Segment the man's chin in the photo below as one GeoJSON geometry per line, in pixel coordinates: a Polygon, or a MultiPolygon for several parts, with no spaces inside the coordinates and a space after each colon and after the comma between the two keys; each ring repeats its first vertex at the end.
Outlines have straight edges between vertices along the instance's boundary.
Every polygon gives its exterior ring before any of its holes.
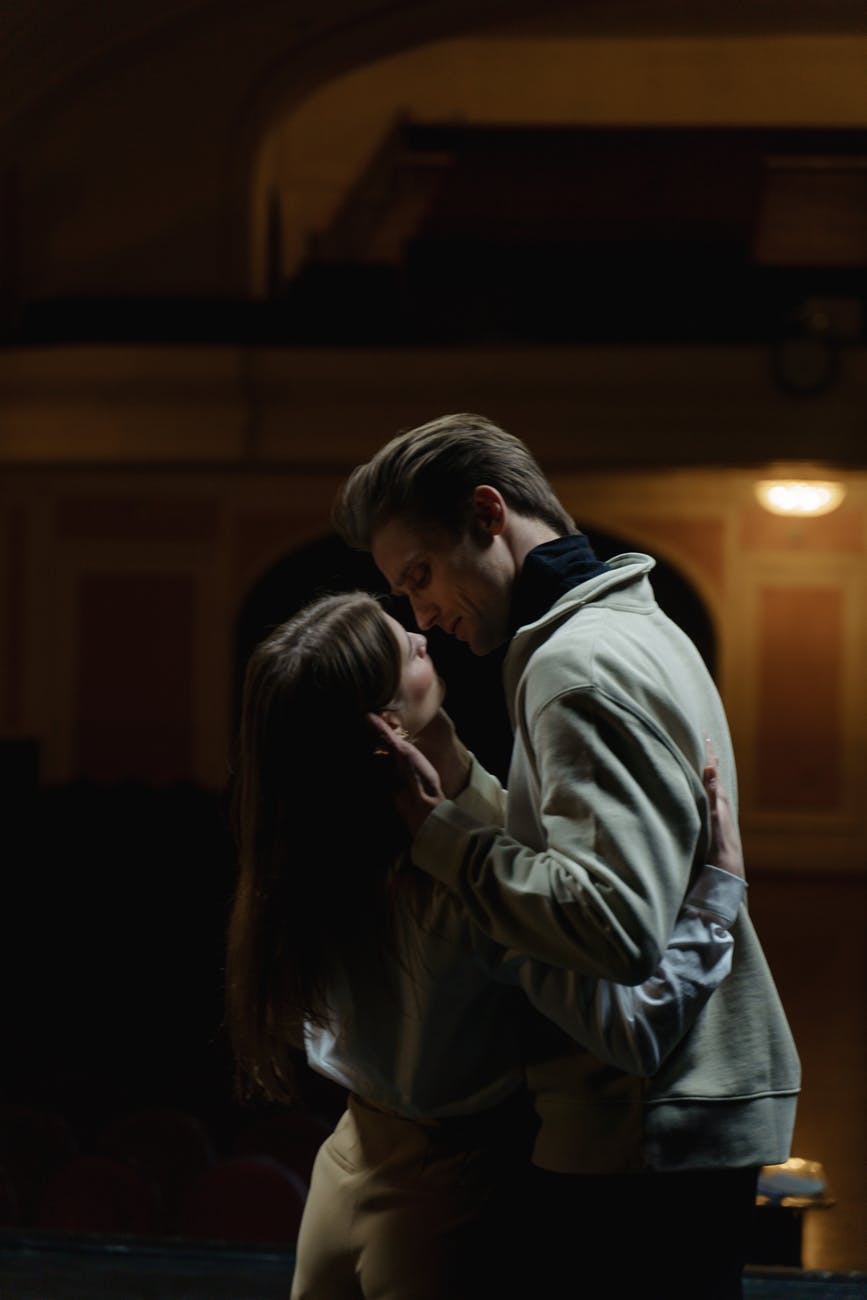
{"type": "Polygon", "coordinates": [[[499,638],[487,637],[483,639],[476,636],[471,639],[468,639],[466,643],[472,654],[477,657],[484,657],[496,650],[508,640],[508,636],[504,636],[499,638]]]}
{"type": "Polygon", "coordinates": [[[479,629],[468,625],[462,617],[453,627],[453,634],[455,639],[466,645],[469,651],[476,657],[484,657],[496,649],[508,639],[507,633],[500,637],[494,637],[488,629],[479,629]]]}

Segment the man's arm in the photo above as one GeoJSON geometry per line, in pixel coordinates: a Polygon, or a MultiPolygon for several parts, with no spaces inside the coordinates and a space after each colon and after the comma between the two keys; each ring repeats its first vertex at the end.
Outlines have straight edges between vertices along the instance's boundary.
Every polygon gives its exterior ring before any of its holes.
{"type": "Polygon", "coordinates": [[[692,1026],[708,999],[731,971],[734,943],[730,932],[745,892],[745,880],[706,864],[686,900],[668,946],[654,975],[636,987],[586,977],[509,952],[492,972],[496,979],[519,985],[535,1008],[596,1058],[632,1075],[652,1076],[692,1026]]]}
{"type": "Polygon", "coordinates": [[[708,740],[702,779],[710,810],[712,840],[709,851],[713,863],[705,864],[687,897],[659,966],[650,979],[635,988],[581,976],[574,972],[532,961],[520,954],[505,953],[480,935],[475,941],[494,978],[521,986],[534,1007],[600,1060],[632,1075],[653,1075],[685,1035],[712,994],[730,972],[733,953],[731,930],[746,892],[741,838],[730,800],[718,772],[718,761],[708,740]]]}
{"type": "Polygon", "coordinates": [[[544,847],[535,849],[472,817],[444,799],[429,774],[418,776],[411,754],[398,758],[408,776],[400,796],[405,819],[416,832],[412,850],[415,863],[457,892],[477,926],[497,943],[540,961],[628,984],[639,984],[653,973],[666,946],[685,895],[702,830],[701,788],[697,773],[692,780],[663,737],[628,709],[593,689],[564,693],[539,711],[525,740],[528,756],[527,780],[534,784],[539,821],[534,838],[544,847]]]}
{"type": "Polygon", "coordinates": [[[431,722],[413,738],[412,744],[435,768],[444,798],[454,800],[458,807],[485,824],[504,826],[506,817],[506,792],[496,777],[487,771],[459,739],[452,720],[442,707],[431,722]]]}

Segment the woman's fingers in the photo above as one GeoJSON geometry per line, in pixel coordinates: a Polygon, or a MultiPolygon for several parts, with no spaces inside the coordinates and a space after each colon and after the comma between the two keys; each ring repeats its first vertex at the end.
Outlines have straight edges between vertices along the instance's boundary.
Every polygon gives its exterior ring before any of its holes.
{"type": "Polygon", "coordinates": [[[709,803],[712,835],[711,862],[721,868],[741,877],[745,876],[740,835],[727,792],[718,772],[718,761],[707,739],[706,743],[708,759],[702,773],[704,786],[709,803]]]}
{"type": "Polygon", "coordinates": [[[379,715],[369,714],[367,718],[377,734],[377,744],[373,755],[392,764],[395,781],[395,800],[397,808],[410,831],[415,834],[432,809],[445,799],[437,771],[426,757],[410,742],[402,738],[379,715]]]}

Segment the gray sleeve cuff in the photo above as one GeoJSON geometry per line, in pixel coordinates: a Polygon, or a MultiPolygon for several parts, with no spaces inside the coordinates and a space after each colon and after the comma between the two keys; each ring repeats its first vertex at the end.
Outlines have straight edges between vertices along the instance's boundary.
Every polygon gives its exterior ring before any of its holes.
{"type": "Polygon", "coordinates": [[[733,924],[746,892],[746,880],[708,864],[704,866],[686,898],[685,905],[690,906],[700,911],[708,912],[718,917],[729,926],[733,924]]]}

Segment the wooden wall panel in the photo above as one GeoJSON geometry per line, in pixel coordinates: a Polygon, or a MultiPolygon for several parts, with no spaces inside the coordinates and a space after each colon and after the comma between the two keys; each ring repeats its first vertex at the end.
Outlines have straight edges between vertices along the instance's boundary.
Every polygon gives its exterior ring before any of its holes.
{"type": "Polygon", "coordinates": [[[757,551],[807,549],[812,552],[863,553],[865,545],[864,513],[846,505],[830,514],[810,519],[794,519],[772,514],[756,504],[742,510],[740,522],[740,541],[745,551],[757,551]]]}
{"type": "Polygon", "coordinates": [[[842,800],[843,749],[842,720],[843,593],[837,588],[813,587],[766,587],[759,596],[759,652],[756,733],[756,777],[757,805],[762,811],[831,812],[839,810],[842,800]]]}
{"type": "Polygon", "coordinates": [[[107,542],[211,542],[216,538],[218,526],[218,503],[203,497],[178,498],[169,496],[153,496],[141,497],[119,494],[94,496],[88,495],[67,498],[58,503],[56,514],[56,534],[64,540],[107,542]]]}
{"type": "Polygon", "coordinates": [[[192,779],[194,769],[194,731],[193,686],[196,603],[196,579],[180,574],[93,573],[82,575],[78,585],[78,615],[76,705],[74,769],[78,776],[97,781],[137,780],[157,783],[192,779]]]}
{"type": "Polygon", "coordinates": [[[23,507],[13,507],[3,522],[2,607],[2,653],[0,657],[3,666],[2,683],[0,687],[0,727],[14,732],[21,726],[23,712],[25,627],[27,608],[27,550],[26,517],[23,507]]]}

